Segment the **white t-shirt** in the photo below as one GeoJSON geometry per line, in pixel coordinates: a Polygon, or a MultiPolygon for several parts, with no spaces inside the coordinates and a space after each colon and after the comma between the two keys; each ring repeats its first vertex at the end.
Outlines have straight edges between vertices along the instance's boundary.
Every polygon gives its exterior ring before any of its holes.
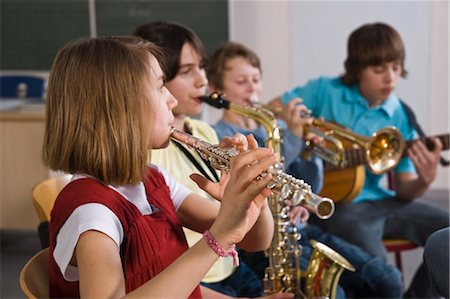
{"type": "MultiPolygon", "coordinates": [[[[123,229],[120,221],[116,215],[107,207],[99,203],[88,203],[80,206],[76,209],[72,213],[61,228],[56,238],[56,246],[53,254],[56,262],[64,278],[68,281],[79,281],[78,268],[69,264],[79,237],[84,232],[90,230],[94,230],[102,232],[112,238],[119,248],[123,240],[123,229]]],[[[136,206],[143,215],[148,215],[152,213],[152,208],[147,199],[143,182],[136,185],[128,185],[116,187],[109,185],[108,187],[120,193],[123,197],[136,206]]],[[[162,174],[170,192],[170,196],[177,211],[184,200],[192,191],[187,188],[176,181],[164,170],[154,165],[150,165],[162,174]]],[[[87,177],[86,175],[76,174],[71,181],[87,177]]]]}

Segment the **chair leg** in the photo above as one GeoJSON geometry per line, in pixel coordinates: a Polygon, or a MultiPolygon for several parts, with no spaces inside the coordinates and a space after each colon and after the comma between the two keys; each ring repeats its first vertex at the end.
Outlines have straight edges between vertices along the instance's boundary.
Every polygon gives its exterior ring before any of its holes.
{"type": "Polygon", "coordinates": [[[402,281],[404,288],[405,289],[406,289],[405,284],[405,279],[403,271],[402,264],[401,251],[396,251],[395,254],[395,262],[396,266],[399,270],[402,276],[402,281]]]}

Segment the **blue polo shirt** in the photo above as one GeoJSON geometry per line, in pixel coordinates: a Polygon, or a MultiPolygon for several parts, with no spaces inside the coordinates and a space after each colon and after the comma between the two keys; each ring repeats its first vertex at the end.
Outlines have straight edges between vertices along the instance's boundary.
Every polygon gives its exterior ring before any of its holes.
{"type": "MultiPolygon", "coordinates": [[[[315,117],[322,117],[327,121],[332,121],[344,126],[359,134],[366,136],[370,136],[381,128],[392,126],[396,127],[400,132],[405,140],[413,139],[418,135],[410,124],[406,113],[397,96],[393,92],[384,103],[376,107],[369,107],[368,103],[360,93],[357,85],[349,86],[343,84],[339,77],[321,77],[317,79],[309,81],[306,85],[297,87],[283,94],[281,98],[284,105],[294,98],[302,98],[305,105],[310,109],[315,117]]],[[[392,190],[388,189],[382,175],[376,175],[369,171],[366,166],[366,177],[363,189],[353,202],[357,202],[367,200],[377,200],[396,195],[392,190]]],[[[415,169],[412,161],[408,158],[402,158],[396,167],[394,172],[405,173],[415,173],[415,169]]]]}

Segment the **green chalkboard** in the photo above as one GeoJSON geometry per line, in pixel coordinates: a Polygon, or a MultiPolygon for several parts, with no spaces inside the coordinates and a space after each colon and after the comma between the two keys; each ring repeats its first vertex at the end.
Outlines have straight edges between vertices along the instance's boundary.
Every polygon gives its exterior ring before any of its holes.
{"type": "Polygon", "coordinates": [[[204,43],[207,51],[211,51],[221,43],[228,40],[228,0],[90,0],[0,0],[1,25],[0,30],[1,35],[0,70],[49,70],[54,57],[57,52],[64,44],[73,39],[80,37],[90,36],[89,2],[94,4],[94,11],[90,10],[96,21],[92,28],[96,28],[97,36],[108,35],[122,35],[131,34],[137,26],[143,23],[158,20],[175,21],[186,25],[194,30],[200,37],[204,43]]]}
{"type": "Polygon", "coordinates": [[[175,21],[183,24],[191,28],[198,34],[205,45],[207,51],[211,51],[221,43],[228,40],[228,4],[227,0],[191,0],[187,1],[177,0],[130,0],[126,1],[120,0],[96,0],[97,24],[98,35],[107,35],[128,34],[132,33],[137,26],[143,23],[162,20],[167,21],[175,21]]]}
{"type": "Polygon", "coordinates": [[[89,21],[88,0],[0,0],[0,7],[1,16],[0,39],[1,44],[0,67],[1,70],[49,70],[54,57],[58,50],[69,41],[78,37],[90,35],[89,26],[89,21]]]}

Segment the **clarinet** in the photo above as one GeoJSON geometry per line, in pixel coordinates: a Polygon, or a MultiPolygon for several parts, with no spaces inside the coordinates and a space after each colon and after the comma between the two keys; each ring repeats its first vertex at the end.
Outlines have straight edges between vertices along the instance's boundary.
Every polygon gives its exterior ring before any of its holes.
{"type": "MultiPolygon", "coordinates": [[[[301,205],[322,219],[328,219],[334,212],[334,202],[328,198],[323,198],[313,193],[310,186],[302,180],[287,174],[277,164],[268,168],[268,170],[260,174],[255,180],[263,179],[269,172],[272,176],[272,180],[266,187],[279,196],[286,206],[294,206],[301,205]]],[[[230,159],[238,155],[238,152],[233,148],[224,149],[188,134],[172,128],[170,138],[184,144],[195,150],[205,159],[209,161],[214,168],[226,172],[230,172],[230,159]]]]}

